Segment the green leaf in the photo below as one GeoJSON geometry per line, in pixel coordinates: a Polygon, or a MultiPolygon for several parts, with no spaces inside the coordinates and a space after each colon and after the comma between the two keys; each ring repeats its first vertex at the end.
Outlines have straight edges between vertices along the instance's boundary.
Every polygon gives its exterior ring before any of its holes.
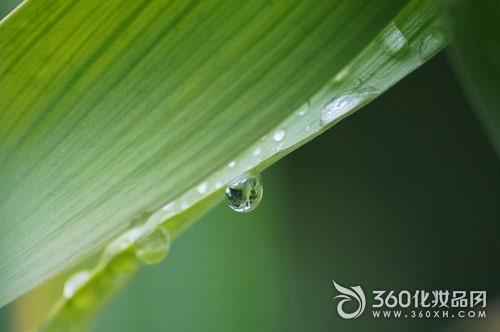
{"type": "MultiPolygon", "coordinates": [[[[96,252],[130,227],[140,224],[141,236],[159,226],[166,227],[174,238],[200,215],[222,200],[224,185],[247,172],[261,170],[319,134],[380,94],[443,48],[447,41],[440,14],[432,1],[310,2],[166,1],[32,1],[25,3],[0,24],[0,110],[0,232],[4,234],[0,252],[0,306],[96,252]]],[[[133,242],[116,251],[117,238],[108,248],[114,255],[93,271],[89,287],[104,279],[110,262],[135,246],[133,242]]]]}
{"type": "Polygon", "coordinates": [[[498,23],[498,13],[500,13],[500,2],[494,0],[474,1],[445,1],[448,12],[454,37],[452,52],[454,63],[457,69],[465,90],[477,112],[482,123],[490,137],[498,155],[500,155],[500,99],[498,95],[498,88],[500,84],[500,27],[498,23]]]}

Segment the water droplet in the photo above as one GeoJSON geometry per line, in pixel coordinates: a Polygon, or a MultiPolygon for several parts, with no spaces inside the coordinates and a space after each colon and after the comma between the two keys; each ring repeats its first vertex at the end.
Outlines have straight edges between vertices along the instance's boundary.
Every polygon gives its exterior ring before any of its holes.
{"type": "Polygon", "coordinates": [[[257,147],[253,152],[253,156],[255,156],[259,155],[262,151],[263,150],[259,147],[257,147]]]}
{"type": "Polygon", "coordinates": [[[234,160],[232,161],[228,164],[228,167],[232,168],[235,167],[236,163],[234,160]]]}
{"type": "Polygon", "coordinates": [[[386,30],[382,38],[382,45],[385,51],[392,56],[397,56],[395,57],[403,56],[407,52],[408,48],[408,42],[406,38],[394,23],[391,23],[386,30]]]}
{"type": "Polygon", "coordinates": [[[215,189],[220,189],[222,187],[222,183],[220,182],[216,182],[215,187],[215,189]]]}
{"type": "Polygon", "coordinates": [[[285,136],[286,133],[284,129],[277,129],[273,135],[273,140],[277,142],[282,141],[285,136]]]}
{"type": "Polygon", "coordinates": [[[75,274],[68,279],[64,285],[63,294],[65,298],[71,298],[82,285],[89,279],[90,275],[91,275],[89,271],[85,270],[84,270],[75,274]]]}
{"type": "Polygon", "coordinates": [[[135,243],[136,247],[135,252],[137,258],[143,262],[147,264],[154,264],[158,263],[165,258],[170,248],[170,235],[168,230],[161,226],[156,228],[151,232],[140,237],[135,243]]]}
{"type": "Polygon", "coordinates": [[[240,212],[248,212],[256,208],[262,198],[263,192],[262,180],[261,179],[260,174],[252,174],[250,175],[246,175],[234,181],[226,188],[225,195],[230,207],[235,211],[240,212]]]}
{"type": "Polygon", "coordinates": [[[320,124],[325,125],[330,123],[339,118],[343,115],[347,113],[353,106],[355,99],[353,99],[355,95],[344,95],[335,99],[323,108],[321,113],[320,124]]]}
{"type": "Polygon", "coordinates": [[[307,113],[308,109],[308,107],[306,106],[304,106],[300,108],[297,112],[298,115],[301,116],[305,115],[307,113]]]}
{"type": "Polygon", "coordinates": [[[198,189],[197,187],[199,193],[202,194],[206,193],[206,192],[208,188],[208,183],[204,182],[205,183],[201,183],[198,187],[198,189]]]}
{"type": "Polygon", "coordinates": [[[445,46],[447,39],[446,35],[444,31],[440,29],[433,29],[433,31],[422,40],[419,51],[419,55],[421,60],[425,61],[437,53],[441,48],[445,46]]]}

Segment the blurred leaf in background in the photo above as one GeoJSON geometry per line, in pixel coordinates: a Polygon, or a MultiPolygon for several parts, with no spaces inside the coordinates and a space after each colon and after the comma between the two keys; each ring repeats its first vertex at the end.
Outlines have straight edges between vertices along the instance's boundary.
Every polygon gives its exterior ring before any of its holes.
{"type": "Polygon", "coordinates": [[[499,95],[500,81],[500,1],[492,0],[473,1],[461,0],[443,1],[449,14],[454,40],[452,47],[452,58],[458,75],[462,82],[465,92],[472,102],[473,108],[477,112],[482,123],[490,137],[500,156],[500,99],[499,95]]]}

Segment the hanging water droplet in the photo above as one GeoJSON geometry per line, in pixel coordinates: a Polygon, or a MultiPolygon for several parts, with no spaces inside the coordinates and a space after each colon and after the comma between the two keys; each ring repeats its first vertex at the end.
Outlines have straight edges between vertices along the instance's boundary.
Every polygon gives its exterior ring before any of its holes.
{"type": "Polygon", "coordinates": [[[419,55],[421,60],[426,61],[440,50],[445,44],[446,46],[447,39],[446,35],[444,31],[436,28],[428,35],[423,39],[419,49],[419,55]]]}
{"type": "Polygon", "coordinates": [[[285,136],[286,133],[284,129],[277,129],[273,135],[273,140],[277,142],[282,141],[285,136]]]}
{"type": "Polygon", "coordinates": [[[231,209],[238,212],[248,212],[256,208],[262,198],[263,192],[262,180],[261,179],[260,174],[253,174],[249,175],[246,175],[234,181],[226,188],[225,195],[231,209]]]}
{"type": "Polygon", "coordinates": [[[135,243],[136,247],[135,252],[137,258],[143,262],[147,264],[154,264],[158,263],[165,258],[170,248],[170,235],[168,230],[163,227],[159,226],[151,232],[137,239],[135,243]]]}
{"type": "Polygon", "coordinates": [[[88,280],[90,276],[90,272],[86,270],[84,270],[75,274],[68,279],[64,285],[63,294],[64,297],[69,299],[70,298],[74,295],[79,288],[88,280]]]}
{"type": "Polygon", "coordinates": [[[408,48],[408,42],[406,38],[395,24],[392,22],[388,27],[384,34],[382,38],[382,45],[385,51],[392,56],[397,56],[395,57],[403,56],[407,52],[408,48]]]}

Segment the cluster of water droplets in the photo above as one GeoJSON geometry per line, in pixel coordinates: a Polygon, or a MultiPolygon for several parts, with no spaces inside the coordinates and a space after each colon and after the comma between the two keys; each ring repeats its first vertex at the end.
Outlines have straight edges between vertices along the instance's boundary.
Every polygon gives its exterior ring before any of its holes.
{"type": "MultiPolygon", "coordinates": [[[[404,58],[410,51],[410,44],[408,40],[402,32],[394,22],[391,22],[387,28],[383,31],[381,44],[386,53],[394,57],[404,58]]],[[[426,61],[431,57],[445,45],[447,41],[447,36],[444,30],[441,27],[433,26],[428,29],[427,34],[416,40],[420,42],[414,47],[421,61],[426,61]]]]}
{"type": "MultiPolygon", "coordinates": [[[[265,135],[240,155],[203,182],[197,185],[150,216],[144,224],[134,227],[120,236],[107,247],[103,255],[103,261],[112,265],[111,270],[118,274],[133,272],[137,267],[136,260],[146,264],[157,264],[169,253],[171,240],[169,230],[161,225],[164,221],[196,204],[200,200],[223,189],[229,207],[238,212],[249,212],[257,207],[262,198],[263,188],[260,174],[255,171],[256,167],[264,167],[286,151],[318,134],[344,117],[358,107],[376,96],[393,84],[386,82],[381,85],[370,77],[381,68],[357,68],[355,58],[352,65],[345,66],[334,78],[290,116],[283,121],[270,135],[265,135]],[[133,253],[132,258],[122,253],[130,249],[133,253]],[[365,82],[369,82],[376,85],[369,85],[365,82]]],[[[441,28],[430,28],[427,35],[422,36],[412,44],[398,26],[393,21],[379,36],[381,54],[386,54],[394,61],[401,61],[412,56],[416,51],[421,61],[425,61],[437,52],[446,43],[447,37],[441,28]]],[[[66,298],[71,298],[86,284],[91,276],[90,271],[81,271],[69,279],[65,284],[63,293],[66,298]]],[[[380,67],[386,62],[379,62],[380,67]]]]}

